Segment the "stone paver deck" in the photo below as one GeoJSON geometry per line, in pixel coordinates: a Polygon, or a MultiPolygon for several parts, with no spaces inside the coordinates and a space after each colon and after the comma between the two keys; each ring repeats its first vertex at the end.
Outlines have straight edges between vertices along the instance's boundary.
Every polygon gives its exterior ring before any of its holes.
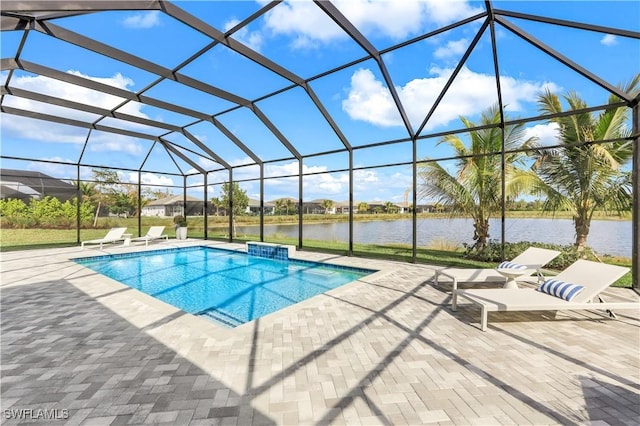
{"type": "MultiPolygon", "coordinates": [[[[231,330],[185,313],[72,262],[71,257],[178,246],[175,240],[143,247],[116,247],[103,250],[74,248],[2,253],[1,366],[2,423],[7,424],[145,424],[298,425],[333,424],[361,425],[440,424],[480,425],[497,424],[624,424],[640,424],[640,312],[620,311],[616,321],[591,312],[562,313],[544,312],[491,314],[487,333],[479,331],[479,309],[463,303],[455,313],[448,308],[450,293],[431,284],[432,267],[298,251],[300,258],[375,268],[380,272],[231,330]]],[[[609,289],[612,296],[637,300],[636,292],[626,289],[609,289]]],[[[205,242],[217,246],[237,249],[240,245],[205,242]]]]}

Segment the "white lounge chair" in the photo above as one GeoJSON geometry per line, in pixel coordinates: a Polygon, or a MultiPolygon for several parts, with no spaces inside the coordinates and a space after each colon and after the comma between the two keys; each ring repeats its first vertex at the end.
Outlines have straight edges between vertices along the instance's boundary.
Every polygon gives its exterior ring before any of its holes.
{"type": "Polygon", "coordinates": [[[165,226],[151,226],[146,235],[139,237],[132,238],[130,242],[140,241],[144,241],[148,247],[149,242],[159,239],[163,239],[168,240],[168,235],[163,234],[165,226]]]}
{"type": "Polygon", "coordinates": [[[640,302],[605,302],[599,294],[628,272],[630,268],[584,260],[578,260],[559,274],[543,284],[552,284],[554,280],[562,284],[567,283],[583,286],[582,291],[569,300],[540,291],[536,288],[510,289],[471,289],[454,291],[452,297],[452,311],[457,309],[458,298],[466,299],[481,308],[480,328],[486,332],[488,317],[488,312],[501,311],[550,311],[573,310],[605,310],[615,319],[612,309],[640,309],[640,302]],[[600,302],[593,302],[597,297],[600,302]]]}
{"type": "Polygon", "coordinates": [[[125,240],[124,234],[127,228],[125,226],[120,228],[112,228],[103,238],[84,241],[81,243],[81,247],[84,248],[86,244],[99,244],[100,249],[102,249],[103,244],[107,243],[111,243],[125,240]]]}
{"type": "Polygon", "coordinates": [[[458,288],[458,283],[502,283],[507,288],[518,288],[514,278],[522,279],[529,277],[534,273],[541,274],[541,268],[547,264],[561,253],[558,251],[534,247],[530,247],[510,261],[512,268],[491,268],[485,269],[463,268],[444,268],[435,271],[434,280],[434,284],[438,285],[440,281],[452,281],[452,289],[454,293],[458,288]]]}

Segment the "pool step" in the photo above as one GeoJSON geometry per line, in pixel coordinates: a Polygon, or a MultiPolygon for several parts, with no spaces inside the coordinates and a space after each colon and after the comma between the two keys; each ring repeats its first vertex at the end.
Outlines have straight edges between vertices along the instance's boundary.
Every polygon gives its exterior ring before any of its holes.
{"type": "Polygon", "coordinates": [[[198,313],[195,315],[203,317],[231,328],[234,328],[245,323],[242,321],[229,315],[219,311],[214,308],[209,310],[198,313]]]}

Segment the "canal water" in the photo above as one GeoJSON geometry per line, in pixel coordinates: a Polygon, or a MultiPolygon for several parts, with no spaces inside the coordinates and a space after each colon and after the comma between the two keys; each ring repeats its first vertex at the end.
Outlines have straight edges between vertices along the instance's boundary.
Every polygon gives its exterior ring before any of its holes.
{"type": "MultiPolygon", "coordinates": [[[[531,218],[507,219],[505,227],[506,240],[510,242],[525,241],[566,245],[575,243],[575,230],[571,219],[531,218]]],[[[632,246],[631,221],[592,220],[587,244],[599,254],[604,254],[631,257],[632,246]]],[[[427,246],[435,240],[443,240],[458,243],[473,243],[473,223],[471,219],[456,218],[452,219],[442,218],[419,218],[417,224],[417,246],[427,246]]],[[[354,243],[412,243],[412,219],[384,221],[354,222],[354,243]]],[[[337,223],[305,224],[303,228],[303,238],[309,239],[347,242],[349,233],[348,222],[337,223]]],[[[298,237],[298,225],[265,225],[265,236],[277,234],[294,238],[298,237]]],[[[501,240],[500,219],[490,220],[490,239],[501,240]]],[[[259,234],[257,226],[238,226],[237,234],[259,234]]]]}

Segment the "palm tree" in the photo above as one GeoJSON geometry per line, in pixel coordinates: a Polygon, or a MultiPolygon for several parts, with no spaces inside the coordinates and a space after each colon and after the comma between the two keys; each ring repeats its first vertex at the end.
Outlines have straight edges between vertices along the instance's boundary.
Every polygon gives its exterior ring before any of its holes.
{"type": "Polygon", "coordinates": [[[276,199],[274,203],[274,214],[281,215],[284,208],[284,199],[276,199]]]}
{"type": "Polygon", "coordinates": [[[324,199],[322,202],[322,207],[323,207],[325,211],[324,212],[325,215],[328,214],[329,210],[333,207],[334,204],[332,200],[328,199],[324,199]]]}
{"type": "Polygon", "coordinates": [[[75,180],[71,182],[80,189],[82,197],[82,201],[87,201],[96,206],[97,204],[96,211],[94,217],[94,221],[93,226],[96,227],[100,209],[101,205],[104,195],[100,191],[96,183],[92,182],[79,181],[75,180]]]}
{"type": "Polygon", "coordinates": [[[97,204],[96,212],[94,216],[94,221],[93,226],[96,227],[102,198],[102,195],[99,191],[96,184],[92,182],[88,182],[76,180],[71,180],[70,183],[77,187],[80,190],[81,196],[80,204],[81,203],[87,202],[94,206],[97,204]]]}
{"type": "Polygon", "coordinates": [[[290,210],[293,209],[295,213],[295,204],[292,199],[286,198],[284,201],[284,206],[286,210],[286,214],[288,215],[290,214],[290,210]]]}
{"type": "MultiPolygon", "coordinates": [[[[499,127],[493,127],[469,131],[470,144],[468,148],[458,135],[448,135],[442,138],[438,144],[445,143],[452,147],[458,157],[456,161],[457,171],[453,176],[443,166],[436,162],[419,163],[419,175],[423,181],[419,193],[422,198],[432,198],[437,205],[442,205],[451,215],[462,214],[471,216],[474,222],[474,249],[483,250],[489,238],[489,218],[501,211],[501,157],[502,133],[499,127]]],[[[506,194],[513,197],[519,194],[533,178],[533,173],[518,166],[524,166],[525,155],[520,152],[505,152],[505,176],[506,194]]],[[[523,123],[504,127],[505,151],[529,147],[534,143],[534,138],[525,139],[523,123]]],[[[479,126],[464,117],[459,117],[467,128],[499,124],[501,119],[499,106],[493,106],[481,114],[479,126]]]]}
{"type": "Polygon", "coordinates": [[[219,198],[218,197],[214,197],[211,199],[211,203],[212,205],[215,209],[215,215],[218,216],[219,216],[220,208],[225,206],[223,201],[219,198]]]}
{"type": "Polygon", "coordinates": [[[365,202],[360,202],[357,207],[358,213],[366,213],[369,209],[369,207],[367,203],[365,202]]]}
{"type": "Polygon", "coordinates": [[[396,210],[396,208],[393,202],[389,201],[388,201],[384,203],[384,211],[387,213],[394,213],[396,210]]]}
{"type": "MultiPolygon", "coordinates": [[[[547,196],[543,206],[543,211],[565,210],[571,212],[576,234],[575,245],[580,252],[586,247],[592,217],[596,210],[623,212],[630,208],[631,194],[631,173],[621,169],[632,157],[632,142],[626,139],[631,132],[627,125],[629,109],[625,107],[613,107],[594,115],[588,112],[552,118],[550,121],[558,124],[560,149],[536,150],[536,161],[532,169],[540,176],[533,193],[547,196]],[[612,141],[607,143],[582,145],[582,143],[603,140],[612,141]]],[[[538,98],[541,112],[551,114],[563,112],[559,97],[548,90],[538,98]]],[[[573,91],[563,96],[571,111],[587,108],[587,104],[573,91]]],[[[638,91],[640,82],[640,73],[621,89],[635,97],[638,91]]],[[[612,95],[609,99],[609,104],[620,102],[618,96],[612,95]]]]}
{"type": "Polygon", "coordinates": [[[82,196],[83,200],[90,200],[98,193],[95,183],[82,181],[74,180],[70,182],[75,186],[78,187],[82,196]]]}
{"type": "Polygon", "coordinates": [[[295,208],[295,204],[294,203],[291,199],[287,198],[280,198],[275,201],[275,209],[277,213],[278,214],[282,214],[284,210],[286,215],[289,215],[290,210],[295,208]]]}

